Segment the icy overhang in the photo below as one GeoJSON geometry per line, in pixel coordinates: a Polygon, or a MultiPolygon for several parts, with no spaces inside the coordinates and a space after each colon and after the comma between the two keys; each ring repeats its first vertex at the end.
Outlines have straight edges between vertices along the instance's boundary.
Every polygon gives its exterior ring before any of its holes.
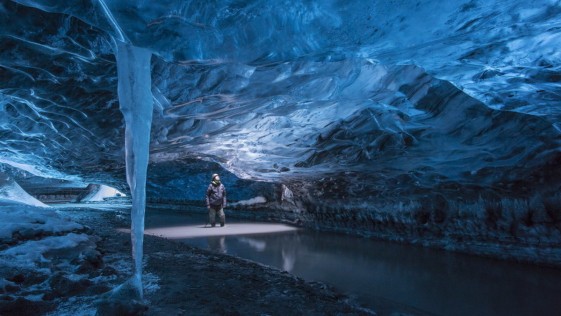
{"type": "Polygon", "coordinates": [[[283,181],[321,178],[327,175],[356,175],[369,185],[384,187],[405,183],[427,189],[439,182],[504,188],[517,181],[549,182],[547,169],[558,161],[559,143],[559,30],[559,10],[556,2],[499,2],[423,1],[412,3],[317,2],[223,1],[209,3],[176,1],[140,2],[100,1],[90,3],[47,1],[10,1],[2,6],[1,33],[4,45],[0,58],[3,79],[1,89],[2,158],[14,164],[25,164],[56,177],[81,176],[85,182],[102,182],[122,189],[124,182],[123,123],[118,109],[113,41],[126,38],[135,45],[153,50],[152,77],[155,106],[151,150],[152,164],[176,161],[179,172],[183,161],[203,160],[215,161],[238,176],[249,179],[283,181]]]}

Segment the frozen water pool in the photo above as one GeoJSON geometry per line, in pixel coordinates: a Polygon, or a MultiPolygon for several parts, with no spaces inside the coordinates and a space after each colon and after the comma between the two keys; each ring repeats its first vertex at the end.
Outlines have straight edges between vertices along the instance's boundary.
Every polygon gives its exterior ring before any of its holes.
{"type": "Polygon", "coordinates": [[[207,219],[204,215],[153,210],[148,210],[146,216],[147,233],[173,238],[197,247],[237,256],[279,268],[310,281],[320,281],[334,286],[364,305],[373,309],[380,315],[389,315],[399,313],[418,315],[556,315],[561,309],[561,270],[489,259],[344,235],[295,229],[281,225],[242,222],[227,216],[226,227],[204,228],[207,219]]]}

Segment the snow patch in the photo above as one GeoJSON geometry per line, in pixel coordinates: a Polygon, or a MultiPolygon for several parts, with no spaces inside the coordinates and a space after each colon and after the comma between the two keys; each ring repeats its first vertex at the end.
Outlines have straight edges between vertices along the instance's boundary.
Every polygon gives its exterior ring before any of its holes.
{"type": "Polygon", "coordinates": [[[62,236],[52,236],[37,241],[31,240],[24,243],[0,252],[0,260],[3,261],[3,265],[17,267],[25,267],[34,268],[37,264],[50,262],[49,258],[55,255],[59,256],[64,255],[67,251],[76,249],[90,244],[90,237],[85,234],[79,234],[72,233],[62,236]]]}
{"type": "Polygon", "coordinates": [[[0,200],[0,241],[11,239],[16,232],[22,235],[32,236],[35,235],[48,235],[59,234],[76,230],[80,230],[84,228],[83,226],[59,215],[56,212],[49,209],[35,207],[11,201],[11,204],[3,204],[0,200]]]}

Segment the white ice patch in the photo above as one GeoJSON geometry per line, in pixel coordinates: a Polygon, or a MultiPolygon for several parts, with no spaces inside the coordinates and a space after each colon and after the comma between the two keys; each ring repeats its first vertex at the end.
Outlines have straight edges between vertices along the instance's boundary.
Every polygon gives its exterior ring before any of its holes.
{"type": "Polygon", "coordinates": [[[246,206],[265,203],[268,201],[263,197],[262,196],[258,196],[247,200],[243,200],[233,203],[230,204],[233,206],[246,206]]]}
{"type": "Polygon", "coordinates": [[[158,283],[160,279],[159,278],[156,274],[152,273],[144,273],[142,278],[143,284],[143,288],[146,294],[154,293],[158,290],[160,289],[159,283],[158,283]]]}
{"type": "Polygon", "coordinates": [[[51,236],[37,241],[33,240],[28,241],[0,252],[0,261],[3,261],[3,265],[18,267],[27,267],[31,268],[36,267],[37,264],[50,262],[49,257],[53,255],[64,254],[68,251],[72,251],[82,246],[89,244],[90,240],[88,235],[84,234],[79,234],[72,233],[62,236],[51,236]]]}
{"type": "Polygon", "coordinates": [[[81,202],[101,202],[108,198],[123,196],[127,196],[115,188],[114,188],[104,185],[100,185],[98,190],[94,192],[93,191],[91,196],[88,196],[81,200],[83,201],[81,202]]]}
{"type": "Polygon", "coordinates": [[[11,204],[3,204],[0,199],[0,240],[11,239],[15,232],[22,234],[41,234],[45,235],[52,234],[57,234],[83,229],[83,226],[59,215],[54,211],[48,209],[21,204],[16,203],[12,201],[11,204]]]}
{"type": "Polygon", "coordinates": [[[0,173],[0,205],[4,204],[8,204],[12,201],[34,206],[49,207],[33,197],[20,187],[20,185],[11,178],[4,174],[0,173]]]}

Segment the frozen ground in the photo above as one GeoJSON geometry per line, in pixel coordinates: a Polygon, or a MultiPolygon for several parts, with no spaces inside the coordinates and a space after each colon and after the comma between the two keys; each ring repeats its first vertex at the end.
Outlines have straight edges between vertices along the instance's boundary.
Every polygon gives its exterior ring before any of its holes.
{"type": "Polygon", "coordinates": [[[315,315],[338,314],[365,315],[374,313],[359,307],[348,299],[331,288],[319,283],[309,283],[279,270],[234,257],[212,253],[158,237],[145,236],[144,280],[145,300],[142,304],[127,297],[125,291],[117,292],[113,290],[125,282],[132,274],[132,259],[130,253],[130,235],[114,229],[130,225],[128,209],[118,208],[110,212],[91,207],[65,208],[42,208],[13,203],[0,205],[2,236],[0,249],[0,315],[94,315],[96,311],[103,315],[120,314],[173,315],[213,314],[230,315],[263,315],[268,314],[315,315]]]}

